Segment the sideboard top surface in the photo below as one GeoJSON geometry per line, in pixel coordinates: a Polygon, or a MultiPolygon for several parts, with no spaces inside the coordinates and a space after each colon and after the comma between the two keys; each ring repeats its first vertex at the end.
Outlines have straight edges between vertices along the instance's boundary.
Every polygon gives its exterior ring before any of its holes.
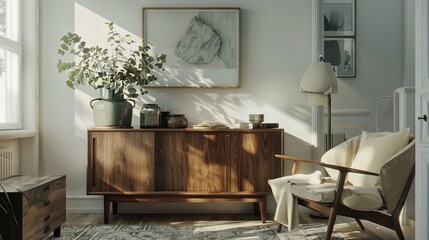
{"type": "Polygon", "coordinates": [[[283,132],[285,130],[281,128],[268,128],[250,129],[230,128],[208,129],[203,129],[183,128],[91,128],[87,130],[90,132],[98,132],[96,131],[105,132],[107,131],[112,132],[121,132],[125,131],[134,132],[247,132],[251,133],[264,132],[279,132],[279,131],[283,132]]]}

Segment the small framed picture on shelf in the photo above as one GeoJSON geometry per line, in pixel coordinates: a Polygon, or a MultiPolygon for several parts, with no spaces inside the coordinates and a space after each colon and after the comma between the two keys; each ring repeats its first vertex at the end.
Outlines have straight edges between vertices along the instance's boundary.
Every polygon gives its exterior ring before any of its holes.
{"type": "Polygon", "coordinates": [[[348,37],[355,36],[355,0],[324,0],[324,37],[331,37],[344,36],[348,37]]]}
{"type": "Polygon", "coordinates": [[[356,66],[355,61],[356,57],[355,42],[355,38],[324,38],[324,57],[325,61],[331,63],[335,70],[337,77],[356,77],[356,66]]]}

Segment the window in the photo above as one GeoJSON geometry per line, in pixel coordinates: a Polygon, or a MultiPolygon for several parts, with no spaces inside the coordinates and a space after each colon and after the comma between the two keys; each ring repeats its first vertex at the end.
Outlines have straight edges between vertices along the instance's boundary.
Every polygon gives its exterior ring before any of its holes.
{"type": "Polygon", "coordinates": [[[20,0],[0,0],[0,129],[15,129],[21,127],[21,119],[20,100],[21,96],[20,85],[21,82],[20,77],[21,47],[20,27],[20,0]]]}

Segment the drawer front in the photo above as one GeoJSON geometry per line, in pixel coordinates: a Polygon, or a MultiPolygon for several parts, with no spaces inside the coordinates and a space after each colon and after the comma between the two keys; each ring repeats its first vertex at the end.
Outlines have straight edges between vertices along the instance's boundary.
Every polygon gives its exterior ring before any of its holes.
{"type": "Polygon", "coordinates": [[[38,187],[29,192],[28,195],[23,197],[24,206],[23,227],[23,239],[42,239],[48,235],[56,228],[65,222],[65,178],[60,178],[38,187]]]}
{"type": "Polygon", "coordinates": [[[35,237],[34,236],[44,231],[49,224],[51,220],[51,205],[49,205],[45,207],[31,213],[23,217],[23,239],[40,239],[35,237]]]}
{"type": "Polygon", "coordinates": [[[24,240],[44,239],[49,235],[58,227],[62,225],[65,221],[65,215],[64,218],[60,217],[55,219],[52,219],[44,224],[43,226],[36,231],[34,231],[31,235],[24,233],[24,240]]]}
{"type": "Polygon", "coordinates": [[[52,226],[54,225],[50,223],[46,223],[42,228],[37,231],[34,231],[30,234],[24,233],[24,235],[23,240],[29,240],[44,239],[50,234],[54,231],[55,227],[52,226]]]}
{"type": "Polygon", "coordinates": [[[23,193],[23,214],[24,216],[39,211],[39,210],[44,208],[48,205],[50,205],[50,203],[49,198],[52,187],[52,183],[48,183],[36,187],[23,193]]]}
{"type": "Polygon", "coordinates": [[[60,179],[53,184],[53,188],[49,196],[49,199],[52,204],[51,215],[52,215],[52,219],[56,219],[62,217],[64,217],[64,221],[65,221],[66,209],[66,186],[65,177],[64,179],[60,179]]]}

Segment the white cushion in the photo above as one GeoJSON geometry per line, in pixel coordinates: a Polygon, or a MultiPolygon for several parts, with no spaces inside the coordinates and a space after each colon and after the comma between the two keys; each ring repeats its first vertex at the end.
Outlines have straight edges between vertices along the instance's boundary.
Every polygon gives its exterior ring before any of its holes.
{"type": "Polygon", "coordinates": [[[350,187],[344,190],[342,196],[342,203],[346,206],[350,208],[355,210],[366,211],[372,211],[381,208],[383,204],[383,200],[380,193],[379,189],[375,188],[361,187],[354,186],[350,186],[350,187]]]}
{"type": "Polygon", "coordinates": [[[305,199],[309,199],[313,201],[325,203],[330,203],[334,201],[335,195],[335,188],[336,184],[334,183],[328,183],[326,184],[292,184],[290,190],[293,195],[301,197],[305,199]]]}
{"type": "MultiPolygon", "coordinates": [[[[383,200],[380,193],[379,189],[372,187],[345,186],[345,187],[342,193],[342,198],[341,203],[350,208],[355,210],[366,211],[372,211],[381,208],[383,204],[383,200]]],[[[300,185],[302,184],[295,184],[291,185],[291,191],[293,195],[306,199],[309,199],[313,201],[325,203],[331,203],[334,201],[335,193],[335,188],[336,184],[326,183],[324,184],[318,184],[314,185],[308,184],[300,185]]]]}
{"type": "MultiPolygon", "coordinates": [[[[350,167],[359,147],[361,139],[361,135],[353,137],[329,150],[321,157],[321,162],[329,164],[350,167]]],[[[339,171],[331,168],[325,168],[330,177],[335,180],[338,179],[339,171]]]]}
{"type": "MultiPolygon", "coordinates": [[[[362,134],[362,138],[356,155],[352,162],[351,167],[368,171],[378,173],[383,165],[394,155],[407,145],[409,137],[409,128],[393,133],[386,132],[380,133],[371,133],[364,131],[362,134]]],[[[356,186],[375,186],[379,185],[379,177],[360,174],[349,173],[347,178],[349,182],[356,186]]]]}

